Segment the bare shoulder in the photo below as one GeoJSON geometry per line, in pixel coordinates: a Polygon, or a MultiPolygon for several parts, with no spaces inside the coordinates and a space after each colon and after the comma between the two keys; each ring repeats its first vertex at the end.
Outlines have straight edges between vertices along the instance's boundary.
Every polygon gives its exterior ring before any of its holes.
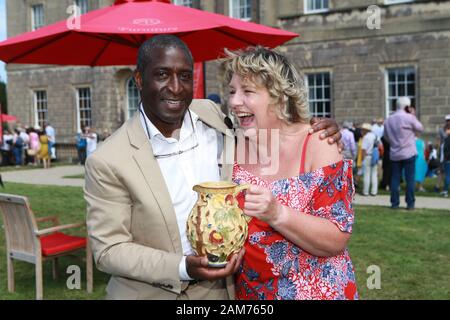
{"type": "Polygon", "coordinates": [[[337,143],[329,144],[327,139],[320,139],[320,135],[323,131],[318,132],[314,133],[310,136],[310,140],[308,144],[306,158],[309,165],[311,171],[333,164],[342,160],[342,156],[339,152],[337,143]]]}

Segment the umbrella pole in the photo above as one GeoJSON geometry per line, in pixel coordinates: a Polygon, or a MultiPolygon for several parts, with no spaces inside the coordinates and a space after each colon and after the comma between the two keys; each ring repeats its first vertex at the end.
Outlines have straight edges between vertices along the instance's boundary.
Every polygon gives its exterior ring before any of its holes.
{"type": "Polygon", "coordinates": [[[203,80],[203,98],[204,100],[207,96],[206,95],[206,67],[205,62],[202,62],[202,70],[203,76],[202,74],[203,80]]]}

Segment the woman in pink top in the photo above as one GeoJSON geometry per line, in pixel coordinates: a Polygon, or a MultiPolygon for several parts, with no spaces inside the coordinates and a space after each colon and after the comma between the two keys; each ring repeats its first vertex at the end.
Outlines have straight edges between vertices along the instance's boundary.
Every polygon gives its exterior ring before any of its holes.
{"type": "Polygon", "coordinates": [[[40,148],[39,136],[34,128],[30,128],[29,131],[29,148],[28,155],[34,159],[33,162],[33,164],[37,164],[37,154],[40,148]]]}

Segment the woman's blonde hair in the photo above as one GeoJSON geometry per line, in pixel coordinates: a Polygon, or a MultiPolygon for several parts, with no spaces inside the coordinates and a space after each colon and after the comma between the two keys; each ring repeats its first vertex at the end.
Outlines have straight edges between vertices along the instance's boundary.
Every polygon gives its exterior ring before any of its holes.
{"type": "Polygon", "coordinates": [[[222,61],[221,69],[222,68],[224,84],[228,86],[233,75],[237,73],[241,78],[250,80],[255,83],[264,86],[268,91],[275,105],[280,107],[274,109],[279,118],[289,123],[300,122],[308,122],[310,117],[306,91],[303,79],[292,64],[288,61],[286,57],[273,50],[259,46],[256,46],[236,51],[232,51],[225,49],[226,56],[222,61]]]}

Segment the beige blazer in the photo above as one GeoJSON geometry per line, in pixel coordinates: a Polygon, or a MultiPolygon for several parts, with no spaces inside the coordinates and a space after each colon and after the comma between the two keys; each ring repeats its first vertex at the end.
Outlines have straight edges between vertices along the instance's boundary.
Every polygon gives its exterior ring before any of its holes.
{"type": "MultiPolygon", "coordinates": [[[[216,282],[203,281],[193,285],[179,279],[179,264],[183,256],[180,235],[173,206],[163,177],[147,137],[140,121],[139,112],[130,119],[100,146],[86,161],[85,198],[87,202],[87,220],[88,234],[98,269],[112,275],[106,290],[108,299],[234,299],[234,290],[232,277],[216,282]]],[[[221,176],[224,181],[231,178],[234,155],[234,138],[223,122],[224,116],[218,107],[209,100],[194,100],[190,107],[204,123],[214,128],[223,134],[224,144],[223,161],[228,163],[222,165],[221,176]]]]}

